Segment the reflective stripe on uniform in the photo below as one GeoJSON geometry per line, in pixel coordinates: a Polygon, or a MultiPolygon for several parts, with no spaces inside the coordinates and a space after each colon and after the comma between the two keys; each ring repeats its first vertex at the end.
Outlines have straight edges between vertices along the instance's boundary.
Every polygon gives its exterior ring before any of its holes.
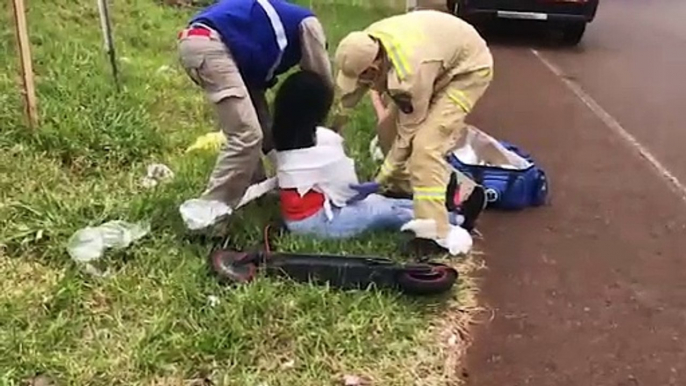
{"type": "Polygon", "coordinates": [[[417,200],[438,201],[445,201],[447,189],[444,185],[443,187],[417,187],[413,189],[414,193],[413,198],[417,200]]]}
{"type": "Polygon", "coordinates": [[[460,90],[452,89],[447,92],[449,98],[455,103],[463,109],[465,113],[469,113],[472,108],[472,104],[466,94],[460,90]]]}
{"type": "Polygon", "coordinates": [[[390,164],[388,160],[387,160],[381,165],[380,170],[380,175],[384,177],[385,177],[391,174],[392,169],[392,165],[390,164]]]}
{"type": "Polygon", "coordinates": [[[271,80],[276,69],[279,65],[282,59],[285,50],[288,44],[288,40],[286,35],[284,26],[278,14],[274,8],[269,2],[268,0],[257,0],[258,4],[263,8],[269,19],[274,32],[279,49],[279,54],[269,71],[266,80],[271,80]]]}
{"type": "Polygon", "coordinates": [[[386,50],[400,80],[405,80],[412,70],[411,66],[409,64],[408,58],[403,48],[395,38],[386,32],[376,31],[369,33],[379,39],[386,50]]]}
{"type": "Polygon", "coordinates": [[[492,69],[490,68],[486,68],[484,69],[478,70],[477,73],[480,77],[484,78],[489,77],[492,73],[492,69]]]}

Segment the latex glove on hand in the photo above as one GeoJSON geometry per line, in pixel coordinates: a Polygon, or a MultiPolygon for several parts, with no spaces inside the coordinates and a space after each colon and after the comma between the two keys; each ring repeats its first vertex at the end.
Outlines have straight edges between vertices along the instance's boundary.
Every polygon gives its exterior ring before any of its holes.
{"type": "Polygon", "coordinates": [[[381,188],[381,184],[377,182],[366,182],[358,184],[350,184],[349,188],[357,192],[357,194],[346,202],[350,204],[366,199],[369,195],[379,192],[381,188]]]}

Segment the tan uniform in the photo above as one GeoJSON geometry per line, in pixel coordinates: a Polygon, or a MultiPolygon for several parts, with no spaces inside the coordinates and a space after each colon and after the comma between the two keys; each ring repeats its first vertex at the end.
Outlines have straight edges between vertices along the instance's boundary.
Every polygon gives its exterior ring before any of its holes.
{"type": "MultiPolygon", "coordinates": [[[[231,207],[235,207],[250,184],[264,179],[264,172],[261,162],[261,152],[267,154],[273,147],[271,136],[271,119],[264,89],[255,89],[246,86],[229,49],[221,40],[217,32],[210,29],[210,37],[185,35],[192,26],[182,32],[179,42],[179,51],[181,63],[192,80],[204,89],[207,97],[214,105],[218,116],[219,126],[228,139],[220,150],[216,164],[202,198],[218,200],[226,203],[231,207]]],[[[301,22],[300,29],[301,60],[299,65],[302,69],[317,72],[333,85],[330,62],[326,48],[326,39],[322,26],[316,17],[308,17],[301,22]]]]}
{"type": "MultiPolygon", "coordinates": [[[[379,128],[385,132],[379,132],[380,144],[383,149],[389,149],[376,180],[397,190],[410,190],[413,195],[415,215],[416,219],[432,219],[436,221],[439,238],[445,237],[449,224],[445,204],[446,188],[451,170],[445,159],[448,152],[454,148],[465,127],[465,118],[486,90],[492,78],[493,59],[486,43],[472,26],[458,18],[443,12],[426,10],[420,10],[388,18],[372,24],[364,32],[378,40],[385,50],[389,64],[385,84],[377,88],[393,101],[391,115],[396,117],[394,126],[388,122],[379,128]],[[388,138],[394,138],[392,145],[387,144],[388,138]],[[404,105],[411,105],[410,109],[402,110],[404,105]],[[410,103],[402,103],[403,98],[410,103]]],[[[342,98],[342,107],[348,109],[356,106],[365,90],[363,86],[342,98]]],[[[344,53],[337,53],[337,60],[351,63],[344,53]]],[[[463,183],[467,177],[461,176],[463,183]]]]}

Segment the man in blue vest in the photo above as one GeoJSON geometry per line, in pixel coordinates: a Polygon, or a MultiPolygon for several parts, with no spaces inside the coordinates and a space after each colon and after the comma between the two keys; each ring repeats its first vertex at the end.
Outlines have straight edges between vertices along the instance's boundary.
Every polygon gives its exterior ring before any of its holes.
{"type": "Polygon", "coordinates": [[[277,82],[276,77],[297,65],[303,69],[319,73],[333,88],[333,83],[325,36],[322,26],[312,11],[283,0],[220,0],[202,11],[192,18],[188,27],[179,34],[179,51],[181,62],[190,78],[205,91],[207,97],[216,107],[220,127],[227,140],[222,146],[207,187],[201,198],[205,200],[222,202],[232,208],[236,207],[250,184],[265,178],[261,160],[261,153],[267,154],[273,148],[270,131],[271,120],[264,92],[277,82]]]}

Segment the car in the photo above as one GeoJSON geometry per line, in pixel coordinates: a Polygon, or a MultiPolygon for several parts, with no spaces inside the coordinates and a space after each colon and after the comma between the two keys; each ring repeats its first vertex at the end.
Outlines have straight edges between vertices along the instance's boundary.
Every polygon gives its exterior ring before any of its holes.
{"type": "Polygon", "coordinates": [[[513,19],[530,20],[549,23],[562,32],[562,40],[563,44],[574,46],[581,41],[586,29],[587,24],[593,21],[597,12],[599,0],[447,0],[448,11],[461,18],[476,23],[485,19],[513,19]]]}

